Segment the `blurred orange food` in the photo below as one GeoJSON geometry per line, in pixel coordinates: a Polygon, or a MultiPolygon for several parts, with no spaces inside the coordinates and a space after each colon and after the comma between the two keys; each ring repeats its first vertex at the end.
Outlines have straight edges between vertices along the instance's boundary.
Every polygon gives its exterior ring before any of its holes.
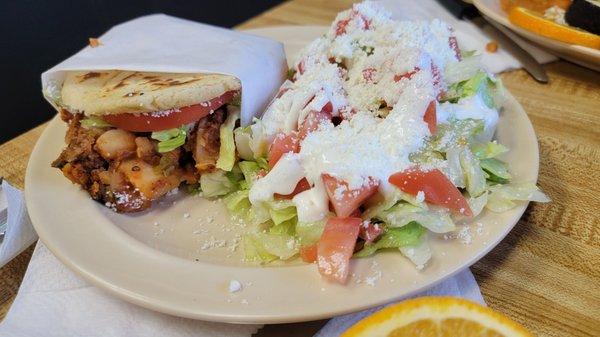
{"type": "Polygon", "coordinates": [[[526,329],[506,316],[481,305],[462,299],[450,297],[424,297],[401,302],[383,309],[361,320],[339,337],[460,337],[534,337],[526,329]]]}
{"type": "Polygon", "coordinates": [[[500,0],[501,7],[504,11],[508,13],[513,8],[519,6],[531,10],[542,13],[548,8],[555,6],[559,7],[566,10],[570,5],[572,0],[500,0]]]}

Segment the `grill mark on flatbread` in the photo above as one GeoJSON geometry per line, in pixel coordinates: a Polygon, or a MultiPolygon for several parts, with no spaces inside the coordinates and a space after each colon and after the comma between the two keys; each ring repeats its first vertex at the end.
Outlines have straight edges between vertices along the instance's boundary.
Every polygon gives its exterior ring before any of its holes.
{"type": "Polygon", "coordinates": [[[136,72],[133,73],[125,77],[118,82],[113,88],[113,90],[118,88],[123,87],[126,85],[127,85],[126,80],[133,77],[137,76],[138,73],[136,72]]]}
{"type": "Polygon", "coordinates": [[[101,76],[103,74],[99,72],[89,72],[81,76],[79,83],[81,83],[89,79],[101,76]]]}
{"type": "Polygon", "coordinates": [[[162,89],[165,87],[171,87],[189,84],[189,83],[193,83],[199,81],[199,79],[192,79],[185,81],[181,82],[177,80],[169,79],[166,80],[157,82],[150,83],[156,88],[151,90],[154,91],[162,89]]]}
{"type": "Polygon", "coordinates": [[[88,115],[100,115],[127,113],[142,113],[166,110],[196,104],[215,98],[229,91],[238,91],[242,88],[240,81],[233,76],[218,74],[195,74],[150,72],[111,70],[87,70],[89,71],[73,72],[67,73],[61,92],[64,104],[74,111],[84,112],[88,115]],[[80,82],[86,75],[88,80],[80,82]],[[92,72],[98,74],[88,74],[92,72]]]}

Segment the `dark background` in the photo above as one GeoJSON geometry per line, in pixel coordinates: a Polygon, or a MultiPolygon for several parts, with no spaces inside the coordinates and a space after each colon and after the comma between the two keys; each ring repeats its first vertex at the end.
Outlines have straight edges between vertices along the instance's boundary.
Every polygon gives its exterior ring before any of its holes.
{"type": "Polygon", "coordinates": [[[257,0],[190,1],[178,0],[171,1],[147,0],[84,0],[76,1],[56,0],[52,1],[4,0],[0,2],[0,65],[0,101],[2,105],[0,116],[0,144],[51,118],[55,113],[54,109],[42,98],[40,78],[41,73],[83,48],[88,42],[88,37],[97,37],[114,25],[139,16],[156,13],[164,13],[193,20],[225,27],[232,27],[283,1],[257,0]]]}

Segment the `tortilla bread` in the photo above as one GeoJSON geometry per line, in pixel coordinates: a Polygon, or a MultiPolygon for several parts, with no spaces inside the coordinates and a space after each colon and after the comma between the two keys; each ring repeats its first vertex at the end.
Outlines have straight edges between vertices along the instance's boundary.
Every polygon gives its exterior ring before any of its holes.
{"type": "Polygon", "coordinates": [[[63,106],[71,112],[79,112],[88,115],[105,115],[125,113],[147,113],[194,105],[217,97],[228,91],[241,89],[240,81],[233,76],[218,74],[190,74],[139,72],[114,70],[106,71],[91,71],[69,72],[66,76],[61,93],[63,106]]]}

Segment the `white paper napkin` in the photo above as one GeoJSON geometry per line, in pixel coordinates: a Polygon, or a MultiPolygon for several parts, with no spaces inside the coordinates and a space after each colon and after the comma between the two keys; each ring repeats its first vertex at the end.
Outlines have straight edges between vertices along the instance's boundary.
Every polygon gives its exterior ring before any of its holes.
{"type": "Polygon", "coordinates": [[[255,115],[260,115],[286,76],[287,66],[282,44],[269,39],[160,14],[156,14],[135,19],[113,27],[99,38],[101,45],[94,48],[89,46],[42,74],[42,88],[55,96],[62,85],[66,71],[83,70],[106,70],[113,69],[139,71],[187,73],[212,73],[229,74],[240,79],[242,86],[241,119],[244,125],[248,124],[255,115]]]}
{"type": "MultiPolygon", "coordinates": [[[[510,53],[501,47],[494,53],[486,52],[485,45],[492,40],[498,40],[495,30],[488,25],[482,30],[473,22],[464,20],[460,20],[455,17],[443,7],[440,3],[435,0],[382,0],[379,2],[390,11],[395,19],[402,20],[431,20],[436,18],[444,21],[454,28],[460,48],[463,50],[476,50],[482,54],[482,62],[487,69],[493,73],[497,73],[522,67],[521,63],[510,53]]],[[[522,47],[526,50],[540,63],[546,63],[557,60],[558,58],[534,46],[530,43],[518,37],[516,37],[522,47]]]]}

